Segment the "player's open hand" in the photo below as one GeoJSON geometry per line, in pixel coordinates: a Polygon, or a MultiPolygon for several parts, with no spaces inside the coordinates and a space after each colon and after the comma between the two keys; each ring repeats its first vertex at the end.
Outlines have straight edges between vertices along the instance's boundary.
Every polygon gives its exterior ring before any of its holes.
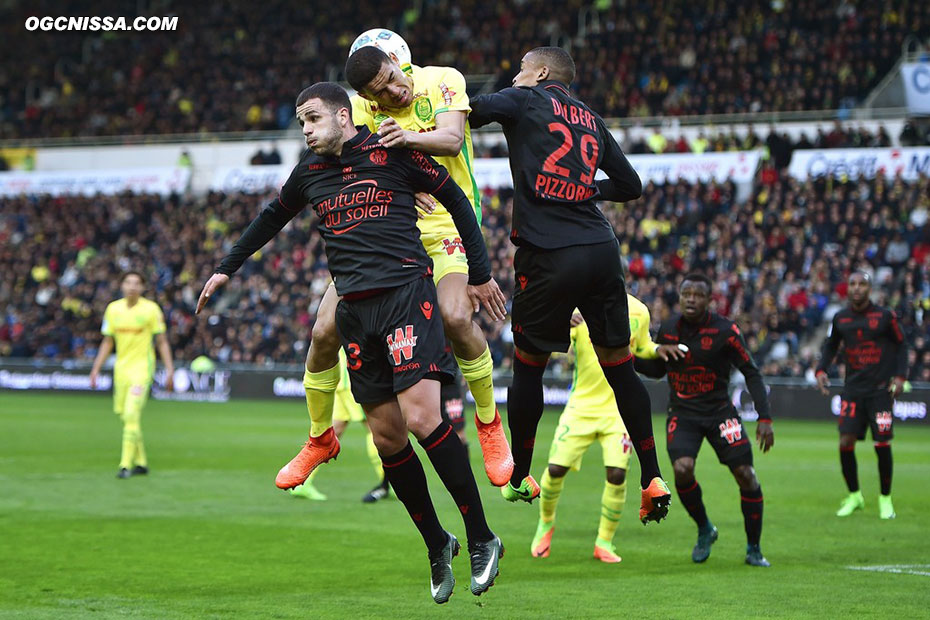
{"type": "Polygon", "coordinates": [[[903,394],[905,381],[902,377],[896,377],[892,379],[889,385],[889,391],[892,397],[892,399],[896,399],[900,394],[903,394]]]}
{"type": "Polygon", "coordinates": [[[757,425],[756,432],[756,437],[759,447],[764,453],[769,451],[774,444],[774,432],[771,422],[764,422],[760,421],[757,425]]]}
{"type": "Polygon", "coordinates": [[[224,274],[214,273],[205,285],[199,297],[195,313],[199,314],[209,299],[218,289],[226,284],[229,280],[229,276],[224,274]]]}
{"type": "Polygon", "coordinates": [[[826,373],[822,372],[816,374],[816,379],[817,385],[821,393],[826,396],[829,396],[829,379],[826,373]]]}
{"type": "Polygon", "coordinates": [[[478,312],[482,304],[490,316],[497,321],[503,321],[506,316],[506,298],[495,280],[492,278],[487,282],[478,286],[468,285],[467,289],[467,293],[472,303],[474,312],[478,312]]]}
{"type": "Polygon", "coordinates": [[[379,125],[378,129],[379,141],[382,146],[389,148],[403,148],[407,146],[407,135],[405,130],[403,130],[394,118],[388,118],[379,125]]]}
{"type": "Polygon", "coordinates": [[[427,215],[431,215],[435,210],[437,203],[433,197],[430,194],[422,192],[415,193],[415,204],[417,208],[417,215],[419,219],[424,219],[427,215]]]}
{"type": "Polygon", "coordinates": [[[683,344],[672,345],[664,344],[657,346],[656,353],[657,357],[665,362],[683,359],[685,358],[689,348],[683,344]]]}

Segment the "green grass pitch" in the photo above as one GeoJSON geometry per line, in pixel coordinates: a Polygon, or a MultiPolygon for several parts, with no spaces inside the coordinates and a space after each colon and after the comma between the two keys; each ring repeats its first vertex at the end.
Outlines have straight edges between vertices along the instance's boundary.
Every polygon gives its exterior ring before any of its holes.
{"type": "MultiPolygon", "coordinates": [[[[283,618],[675,618],[926,617],[930,603],[930,429],[900,425],[894,444],[896,521],[878,520],[876,459],[870,443],[860,444],[857,454],[868,509],[842,521],[833,515],[845,491],[839,471],[834,423],[776,420],[776,447],[767,455],[756,454],[756,466],[766,496],[763,549],[773,568],[761,570],[743,565],[745,541],[736,485],[705,444],[697,468],[709,514],[721,533],[709,562],[698,567],[689,561],[696,530],[675,497],[668,521],[643,527],[637,520],[638,490],[632,483],[616,540],[623,563],[606,566],[592,559],[603,473],[598,446],[587,455],[582,472],[569,474],[559,511],[551,558],[531,559],[529,546],[538,515],[537,506],[507,504],[485,479],[475,439],[470,453],[490,523],[508,548],[496,586],[479,599],[468,593],[468,555],[462,554],[453,565],[458,580],[455,596],[441,608],[429,598],[426,550],[397,499],[364,506],[359,499],[374,483],[359,427],[349,427],[338,462],[324,466],[316,486],[330,497],[326,503],[295,499],[274,487],[276,470],[295,453],[307,428],[302,402],[239,402],[221,405],[150,402],[142,419],[152,474],[123,481],[115,478],[121,430],[107,397],[0,394],[0,617],[283,618]],[[910,573],[851,570],[847,567],[910,565],[910,573]]],[[[435,476],[430,476],[432,495],[445,525],[465,543],[462,521],[435,476]]],[[[547,412],[541,425],[533,474],[540,475],[558,416],[547,412]]],[[[658,439],[665,475],[671,476],[660,432],[658,439]]]]}

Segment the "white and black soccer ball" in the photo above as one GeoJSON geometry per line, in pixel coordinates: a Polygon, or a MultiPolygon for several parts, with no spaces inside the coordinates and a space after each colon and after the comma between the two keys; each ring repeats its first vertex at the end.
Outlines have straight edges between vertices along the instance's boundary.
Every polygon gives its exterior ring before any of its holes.
{"type": "Polygon", "coordinates": [[[363,46],[375,46],[393,59],[405,73],[411,73],[411,55],[409,47],[403,38],[393,31],[383,28],[375,28],[366,31],[358,36],[351,45],[349,51],[349,56],[363,46]]]}

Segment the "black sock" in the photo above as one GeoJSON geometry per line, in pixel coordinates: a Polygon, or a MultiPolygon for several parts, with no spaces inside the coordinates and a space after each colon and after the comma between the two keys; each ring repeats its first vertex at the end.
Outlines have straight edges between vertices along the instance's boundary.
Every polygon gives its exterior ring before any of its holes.
{"type": "Polygon", "coordinates": [[[633,359],[632,355],[616,364],[602,365],[604,374],[615,395],[621,417],[629,433],[640,463],[642,489],[647,488],[653,478],[662,476],[658,464],[652,427],[652,419],[651,404],[648,392],[633,368],[633,359]]]}
{"type": "Polygon", "coordinates": [[[469,542],[487,542],[494,537],[486,521],[477,485],[464,448],[459,438],[449,423],[444,421],[430,434],[420,442],[437,473],[461,512],[469,542]]]}
{"type": "Polygon", "coordinates": [[[752,545],[759,545],[761,536],[763,515],[763,494],[760,486],[754,490],[750,491],[741,491],[741,506],[744,517],[744,525],[747,538],[747,544],[752,545]]]}
{"type": "Polygon", "coordinates": [[[875,443],[875,451],[878,458],[878,464],[880,483],[880,491],[882,495],[889,495],[891,490],[893,470],[893,461],[891,447],[889,443],[885,442],[875,443]]]}
{"type": "Polygon", "coordinates": [[[424,470],[409,441],[399,453],[382,458],[385,478],[393,487],[397,497],[404,505],[424,540],[428,549],[432,551],[439,549],[447,543],[447,536],[439,521],[430,497],[424,470]]]}
{"type": "Polygon", "coordinates": [[[691,517],[702,531],[708,527],[709,523],[702,497],[702,491],[700,486],[696,480],[692,485],[684,487],[675,486],[681,502],[691,517]]]}
{"type": "Polygon", "coordinates": [[[511,448],[514,460],[514,468],[510,483],[515,487],[519,487],[524,479],[530,472],[537,427],[543,411],[543,392],[542,379],[546,364],[532,365],[525,362],[516,354],[513,363],[513,375],[512,384],[508,391],[508,424],[511,435],[511,448]]]}
{"type": "Polygon", "coordinates": [[[847,450],[840,447],[840,457],[842,473],[851,494],[859,490],[857,465],[854,446],[847,450]]]}

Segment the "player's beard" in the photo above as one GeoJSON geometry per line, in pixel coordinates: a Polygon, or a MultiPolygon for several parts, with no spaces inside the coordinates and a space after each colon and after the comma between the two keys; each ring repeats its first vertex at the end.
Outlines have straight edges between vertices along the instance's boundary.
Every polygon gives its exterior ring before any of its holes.
{"type": "Polygon", "coordinates": [[[321,156],[337,156],[341,154],[343,131],[334,115],[330,126],[323,132],[319,133],[312,137],[316,140],[316,144],[310,147],[315,154],[321,156]]]}

